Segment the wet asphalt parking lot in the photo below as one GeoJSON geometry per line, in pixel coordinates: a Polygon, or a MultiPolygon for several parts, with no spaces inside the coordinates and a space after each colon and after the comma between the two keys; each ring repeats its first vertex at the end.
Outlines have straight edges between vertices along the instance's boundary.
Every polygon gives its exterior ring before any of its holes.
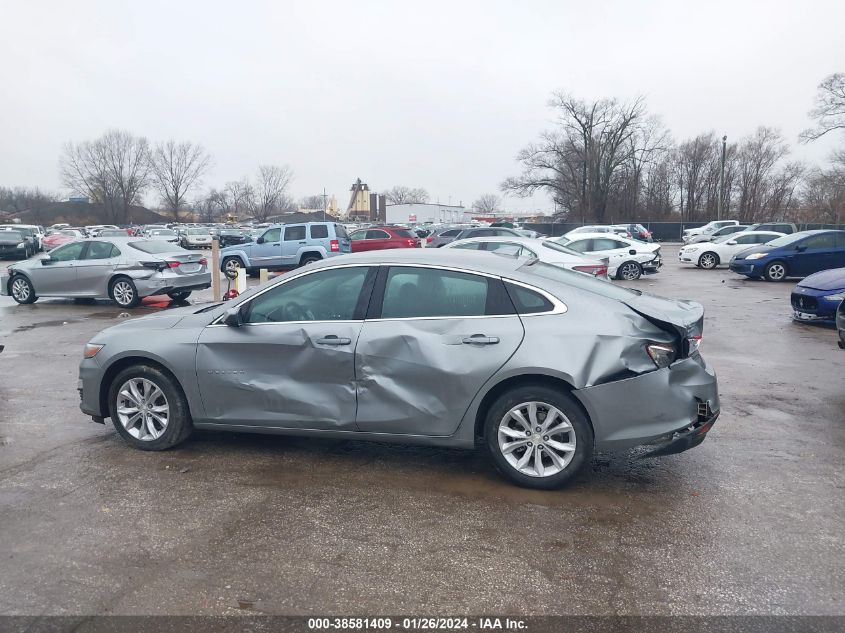
{"type": "MultiPolygon", "coordinates": [[[[165,454],[128,449],[111,426],[94,424],[78,410],[77,367],[83,346],[95,333],[127,316],[113,304],[43,300],[26,307],[0,297],[0,302],[0,437],[0,614],[491,614],[845,614],[845,351],[838,349],[834,330],[791,323],[789,297],[793,284],[748,281],[724,270],[708,271],[678,266],[676,245],[665,246],[663,271],[631,285],[667,297],[696,299],[707,308],[702,353],[719,375],[723,413],[703,445],[687,453],[645,461],[633,454],[598,454],[573,486],[556,492],[523,491],[500,479],[479,452],[283,437],[204,432],[165,454]]],[[[150,306],[132,311],[130,318],[161,308],[150,306]]],[[[208,300],[207,291],[190,300],[208,300]]]]}

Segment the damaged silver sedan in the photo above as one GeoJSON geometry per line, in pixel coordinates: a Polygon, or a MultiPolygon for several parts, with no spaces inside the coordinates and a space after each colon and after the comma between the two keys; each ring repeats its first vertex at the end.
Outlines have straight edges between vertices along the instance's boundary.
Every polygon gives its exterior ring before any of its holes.
{"type": "Polygon", "coordinates": [[[143,450],[164,450],[186,439],[194,428],[398,442],[464,448],[483,447],[500,473],[519,485],[548,489],[563,486],[588,462],[594,449],[611,450],[649,444],[654,455],[677,453],[698,445],[715,422],[720,410],[716,378],[699,353],[704,309],[696,303],[658,298],[534,260],[514,259],[477,251],[409,250],[347,255],[298,269],[245,293],[232,303],[181,308],[126,322],[99,333],[86,347],[80,370],[81,409],[99,423],[108,417],[128,444],[143,450]]]}

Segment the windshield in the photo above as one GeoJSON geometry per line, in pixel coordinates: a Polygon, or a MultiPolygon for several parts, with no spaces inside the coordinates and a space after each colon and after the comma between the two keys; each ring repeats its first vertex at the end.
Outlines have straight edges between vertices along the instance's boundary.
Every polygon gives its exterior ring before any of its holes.
{"type": "Polygon", "coordinates": [[[0,234],[7,239],[13,239],[19,241],[23,240],[23,237],[20,231],[3,230],[0,234]]]}
{"type": "Polygon", "coordinates": [[[609,298],[620,300],[628,299],[632,296],[640,296],[642,292],[629,289],[595,277],[549,264],[543,263],[538,260],[530,260],[530,262],[520,267],[519,272],[533,275],[567,285],[576,289],[591,292],[609,298]]]}
{"type": "Polygon", "coordinates": [[[145,240],[130,242],[129,245],[133,248],[148,254],[170,253],[180,249],[174,244],[160,241],[145,240]]]}
{"type": "Polygon", "coordinates": [[[807,237],[806,234],[799,233],[795,233],[795,234],[783,236],[773,240],[767,243],[767,246],[777,247],[786,246],[807,237]]]}
{"type": "Polygon", "coordinates": [[[558,244],[562,245],[566,246],[565,245],[570,243],[574,240],[572,240],[566,237],[558,237],[560,238],[555,238],[553,241],[558,244]]]}

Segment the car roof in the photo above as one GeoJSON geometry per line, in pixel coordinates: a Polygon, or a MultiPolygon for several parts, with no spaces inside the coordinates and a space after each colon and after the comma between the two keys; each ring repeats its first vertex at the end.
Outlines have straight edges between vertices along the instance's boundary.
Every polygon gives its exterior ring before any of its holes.
{"type": "Polygon", "coordinates": [[[596,232],[592,233],[578,233],[576,238],[572,238],[577,240],[593,238],[608,239],[613,239],[618,238],[624,240],[629,239],[624,236],[617,234],[608,235],[608,233],[602,232],[596,232]]]}
{"type": "Polygon", "coordinates": [[[434,248],[410,249],[393,249],[346,254],[310,264],[312,266],[329,267],[342,264],[392,264],[409,266],[420,265],[462,268],[474,272],[510,275],[525,263],[525,259],[507,257],[489,252],[456,249],[434,248]]]}

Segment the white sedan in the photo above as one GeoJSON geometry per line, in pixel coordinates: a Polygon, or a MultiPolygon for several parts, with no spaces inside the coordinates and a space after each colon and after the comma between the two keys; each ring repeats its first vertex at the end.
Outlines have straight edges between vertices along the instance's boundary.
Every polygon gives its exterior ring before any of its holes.
{"type": "Polygon", "coordinates": [[[591,257],[606,258],[608,262],[608,276],[623,280],[630,281],[638,279],[644,274],[656,273],[662,265],[662,261],[659,244],[647,243],[617,235],[610,235],[606,233],[581,233],[555,239],[555,241],[562,245],[591,257]]]}
{"type": "Polygon", "coordinates": [[[772,231],[743,231],[743,232],[726,235],[715,239],[714,241],[691,244],[682,247],[679,252],[679,262],[693,264],[701,268],[712,269],[721,264],[727,265],[735,254],[754,246],[767,243],[786,234],[772,231]]]}
{"type": "Polygon", "coordinates": [[[603,278],[607,277],[607,261],[600,258],[587,257],[554,241],[545,239],[489,236],[454,241],[443,246],[443,248],[454,248],[472,250],[494,251],[498,254],[536,258],[543,262],[586,274],[603,278]]]}

